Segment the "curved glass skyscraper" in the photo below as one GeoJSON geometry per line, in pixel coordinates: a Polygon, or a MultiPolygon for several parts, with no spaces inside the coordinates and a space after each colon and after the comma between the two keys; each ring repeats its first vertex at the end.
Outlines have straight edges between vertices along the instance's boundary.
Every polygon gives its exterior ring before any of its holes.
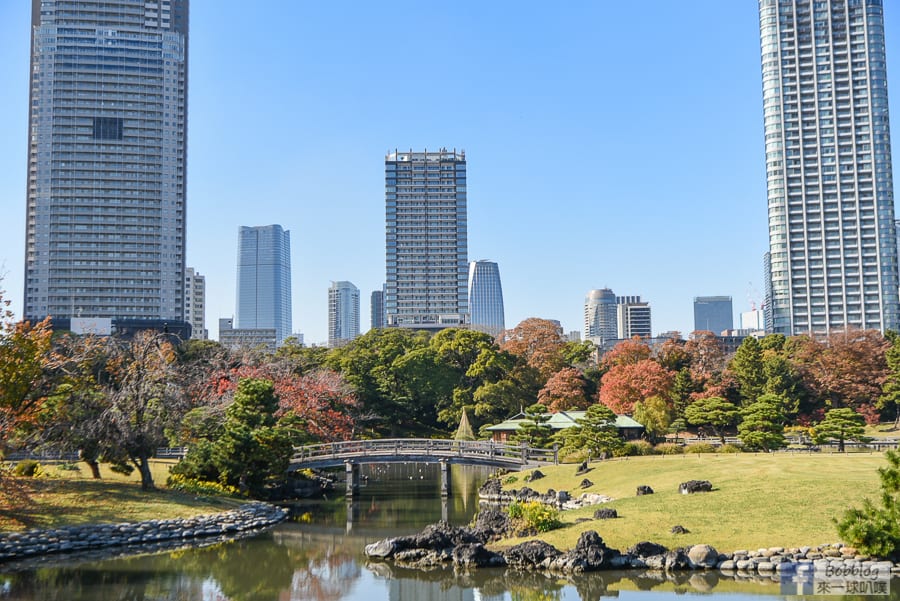
{"type": "Polygon", "coordinates": [[[584,313],[584,339],[591,340],[601,345],[604,341],[618,339],[618,316],[617,297],[611,289],[606,288],[598,290],[592,290],[586,295],[584,313]]]}
{"type": "Polygon", "coordinates": [[[882,0],[759,0],[770,250],[767,256],[767,328],[782,334],[825,333],[852,327],[883,330],[898,328],[898,275],[885,58],[885,38],[882,0]]]}
{"type": "Polygon", "coordinates": [[[505,329],[504,304],[498,264],[491,261],[482,260],[470,262],[468,280],[468,299],[472,329],[484,332],[496,337],[505,329]]]}

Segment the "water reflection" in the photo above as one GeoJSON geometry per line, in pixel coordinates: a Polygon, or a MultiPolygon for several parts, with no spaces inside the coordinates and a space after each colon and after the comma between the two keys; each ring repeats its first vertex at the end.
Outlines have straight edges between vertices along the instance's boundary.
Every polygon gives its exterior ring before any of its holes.
{"type": "MultiPolygon", "coordinates": [[[[10,572],[0,563],[0,592],[0,601],[481,601],[595,600],[621,596],[641,597],[651,593],[654,599],[674,599],[678,596],[719,594],[786,598],[777,580],[769,578],[727,578],[714,572],[702,573],[607,572],[578,576],[490,569],[462,572],[449,567],[425,571],[403,569],[384,563],[366,561],[362,551],[366,544],[387,536],[412,533],[445,515],[454,524],[469,523],[477,505],[475,492],[486,474],[456,470],[453,496],[441,503],[438,480],[415,466],[398,470],[398,478],[374,469],[356,501],[350,504],[341,498],[323,503],[306,503],[295,506],[295,520],[258,536],[209,546],[101,561],[92,559],[10,572]]],[[[900,597],[900,583],[893,581],[894,598],[900,597]]]]}

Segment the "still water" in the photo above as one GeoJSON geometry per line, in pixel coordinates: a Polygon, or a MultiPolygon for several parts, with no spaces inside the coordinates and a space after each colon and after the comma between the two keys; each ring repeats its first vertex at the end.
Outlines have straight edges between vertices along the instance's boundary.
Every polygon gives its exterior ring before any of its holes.
{"type": "MultiPolygon", "coordinates": [[[[458,525],[469,523],[477,508],[477,489],[489,473],[481,468],[453,468],[451,499],[440,501],[437,470],[430,466],[411,464],[363,469],[367,479],[357,502],[348,505],[342,498],[294,505],[294,520],[252,537],[207,546],[105,559],[71,557],[36,566],[0,567],[0,601],[495,601],[594,600],[606,598],[669,600],[687,596],[724,597],[731,600],[811,598],[818,591],[808,585],[806,590],[767,579],[731,579],[712,574],[684,573],[671,580],[651,573],[609,572],[566,578],[493,569],[463,575],[452,570],[412,571],[367,561],[362,551],[365,544],[385,537],[416,532],[425,525],[443,519],[458,525]]],[[[890,595],[870,597],[874,599],[900,598],[900,581],[892,581],[890,595]]]]}

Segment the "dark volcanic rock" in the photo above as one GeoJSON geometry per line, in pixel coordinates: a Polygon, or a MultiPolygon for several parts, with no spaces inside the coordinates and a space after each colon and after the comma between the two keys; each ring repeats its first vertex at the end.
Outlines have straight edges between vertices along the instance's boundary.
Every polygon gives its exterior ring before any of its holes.
{"type": "Polygon", "coordinates": [[[540,567],[545,561],[548,562],[556,558],[562,554],[559,550],[544,541],[531,540],[512,547],[503,552],[503,556],[509,566],[526,568],[531,568],[540,567]]]}
{"type": "Polygon", "coordinates": [[[614,519],[618,517],[616,510],[611,508],[603,508],[595,511],[593,517],[596,519],[614,519]]]}
{"type": "Polygon", "coordinates": [[[676,525],[671,528],[670,532],[674,534],[685,534],[689,533],[689,530],[680,525],[676,525]]]}
{"type": "Polygon", "coordinates": [[[479,490],[479,496],[498,496],[502,491],[502,485],[499,479],[494,478],[490,478],[482,484],[479,490]]]}
{"type": "Polygon", "coordinates": [[[523,480],[527,482],[531,482],[546,477],[540,470],[534,470],[531,474],[527,475],[523,480]]]}
{"type": "Polygon", "coordinates": [[[659,555],[664,555],[668,550],[665,546],[655,543],[647,541],[642,541],[634,545],[627,550],[627,554],[636,557],[649,557],[659,555]]]}
{"type": "Polygon", "coordinates": [[[575,475],[578,476],[578,475],[582,475],[590,471],[590,469],[588,466],[588,462],[584,460],[579,466],[576,471],[575,475]]]}
{"type": "Polygon", "coordinates": [[[649,486],[645,485],[637,486],[636,495],[639,496],[654,494],[653,489],[649,486]]]}
{"type": "Polygon", "coordinates": [[[581,481],[580,486],[581,489],[585,489],[590,487],[594,485],[594,483],[590,480],[586,478],[581,481]]]}
{"type": "Polygon", "coordinates": [[[507,513],[497,509],[489,509],[480,511],[476,517],[474,528],[473,528],[475,536],[482,542],[488,542],[505,536],[509,533],[510,523],[507,513]]]}
{"type": "Polygon", "coordinates": [[[428,526],[421,532],[413,537],[401,537],[398,541],[401,545],[404,538],[412,538],[410,548],[437,550],[447,549],[462,544],[468,544],[481,542],[469,529],[451,526],[443,521],[428,526]]]}
{"type": "Polygon", "coordinates": [[[466,544],[455,547],[452,552],[452,560],[455,565],[467,567],[492,567],[505,565],[505,560],[502,555],[490,551],[480,544],[466,544]]]}
{"type": "Polygon", "coordinates": [[[707,492],[712,491],[712,484],[707,480],[689,480],[691,481],[684,482],[679,485],[679,492],[682,494],[691,494],[699,492],[707,492]]]}

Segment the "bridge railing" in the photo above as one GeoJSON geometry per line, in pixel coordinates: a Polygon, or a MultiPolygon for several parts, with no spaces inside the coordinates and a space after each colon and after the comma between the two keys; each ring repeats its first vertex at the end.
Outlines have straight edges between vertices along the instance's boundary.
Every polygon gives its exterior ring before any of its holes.
{"type": "Polygon", "coordinates": [[[296,463],[311,462],[319,460],[364,457],[391,456],[425,456],[443,458],[458,457],[472,459],[484,459],[524,464],[533,462],[556,463],[558,459],[556,450],[532,448],[525,444],[496,442],[492,441],[466,441],[439,439],[376,439],[325,443],[296,447],[292,462],[296,463]]]}

